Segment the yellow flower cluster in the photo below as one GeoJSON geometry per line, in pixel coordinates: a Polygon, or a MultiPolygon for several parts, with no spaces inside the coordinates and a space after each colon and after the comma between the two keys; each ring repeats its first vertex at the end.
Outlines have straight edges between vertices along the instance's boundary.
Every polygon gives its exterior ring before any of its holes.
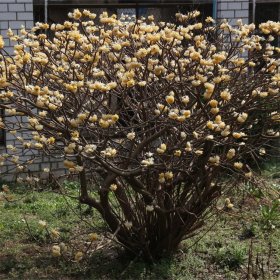
{"type": "Polygon", "coordinates": [[[113,148],[109,147],[105,149],[106,150],[101,151],[101,154],[102,156],[112,158],[116,156],[117,152],[117,150],[113,148]]]}
{"type": "MultiPolygon", "coordinates": [[[[260,25],[261,34],[255,34],[255,25],[238,22],[234,28],[225,20],[215,27],[213,18],[209,17],[203,22],[198,21],[199,11],[194,11],[187,14],[175,14],[181,25],[162,22],[156,23],[152,15],[146,19],[118,19],[116,15],[109,16],[107,12],[100,13],[98,25],[94,20],[97,15],[89,11],[76,9],[69,15],[70,19],[60,24],[37,23],[31,30],[21,29],[18,35],[8,29],[8,35],[15,44],[13,57],[0,55],[0,107],[5,110],[8,117],[0,120],[0,128],[16,131],[29,128],[34,132],[30,141],[15,135],[24,149],[39,149],[51,154],[55,149],[65,158],[64,165],[71,172],[81,172],[87,165],[79,166],[75,157],[79,156],[87,160],[94,160],[103,166],[107,164],[118,173],[123,168],[117,165],[126,166],[126,170],[145,170],[147,166],[154,170],[160,184],[172,179],[178,174],[169,167],[184,168],[189,172],[200,158],[208,157],[205,164],[210,169],[227,164],[239,171],[245,169],[239,151],[245,154],[249,146],[246,141],[251,137],[250,131],[262,122],[254,113],[279,103],[280,82],[279,65],[280,48],[274,47],[273,42],[279,34],[279,24],[271,21],[260,25]],[[9,121],[10,115],[18,120],[23,116],[27,116],[27,124],[18,123],[14,128],[9,121]],[[233,41],[220,44],[223,36],[231,32],[233,41]],[[208,154],[205,142],[213,144],[215,153],[208,154]],[[46,30],[52,31],[53,38],[48,38],[46,30]],[[258,60],[260,56],[262,65],[258,60]]],[[[280,121],[278,109],[270,110],[268,114],[266,137],[277,137],[278,133],[273,125],[280,121]]],[[[17,154],[19,147],[10,145],[7,149],[9,154],[0,158],[1,163],[7,159],[17,165],[18,170],[24,169],[17,154]]],[[[5,41],[0,35],[0,53],[5,41]]],[[[112,183],[109,190],[116,191],[118,187],[112,183]]],[[[258,147],[261,157],[266,151],[258,147]]],[[[245,176],[249,178],[252,174],[248,171],[245,176]]]]}
{"type": "Polygon", "coordinates": [[[262,33],[266,34],[266,35],[268,34],[275,33],[276,35],[280,35],[280,22],[267,21],[266,23],[261,23],[259,26],[260,29],[262,33]]]}
{"type": "Polygon", "coordinates": [[[119,117],[117,114],[112,115],[110,114],[104,115],[106,114],[102,115],[102,117],[99,121],[99,123],[100,127],[105,128],[107,128],[111,126],[112,125],[113,125],[118,121],[119,117]]]}
{"type": "Polygon", "coordinates": [[[159,174],[159,180],[158,178],[159,183],[165,183],[167,179],[168,180],[172,180],[173,179],[173,175],[174,176],[172,171],[169,171],[165,172],[163,174],[163,172],[159,174]]]}

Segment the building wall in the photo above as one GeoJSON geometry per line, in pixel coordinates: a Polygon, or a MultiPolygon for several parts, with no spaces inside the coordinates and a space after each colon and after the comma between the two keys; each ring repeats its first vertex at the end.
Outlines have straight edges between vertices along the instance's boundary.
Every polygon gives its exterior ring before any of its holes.
{"type": "Polygon", "coordinates": [[[220,19],[228,19],[230,23],[230,24],[235,24],[237,19],[242,19],[242,20],[244,24],[248,24],[249,22],[249,0],[218,0],[217,5],[217,18],[220,19]]]}
{"type": "MultiPolygon", "coordinates": [[[[33,0],[0,0],[0,33],[3,37],[5,42],[5,49],[8,53],[13,54],[13,43],[8,38],[6,33],[8,28],[11,28],[16,34],[23,24],[27,29],[32,27],[34,25],[33,14],[33,0]]],[[[29,167],[30,171],[35,172],[41,172],[45,168],[49,168],[56,171],[60,173],[64,170],[62,164],[61,160],[50,159],[49,157],[41,155],[38,152],[34,155],[38,158],[29,167]]],[[[6,146],[0,146],[0,155],[7,152],[6,147],[9,145],[18,146],[16,138],[18,136],[20,136],[27,140],[32,138],[31,132],[27,131],[24,135],[20,134],[14,135],[7,133],[5,139],[6,146]]],[[[5,165],[0,167],[0,180],[7,180],[9,181],[15,179],[15,165],[7,163],[5,165]]],[[[20,161],[27,161],[33,158],[34,154],[30,152],[23,152],[25,153],[20,155],[20,161]]],[[[19,148],[18,152],[14,152],[14,155],[19,155],[20,150],[19,148]]],[[[9,117],[9,120],[12,121],[14,117],[9,117]]],[[[9,155],[12,153],[8,151],[9,155]]]]}
{"type": "Polygon", "coordinates": [[[8,39],[6,33],[7,29],[10,28],[14,30],[18,30],[23,25],[29,28],[33,26],[33,0],[0,0],[0,34],[4,37],[6,49],[9,53],[13,53],[12,43],[8,39]]]}

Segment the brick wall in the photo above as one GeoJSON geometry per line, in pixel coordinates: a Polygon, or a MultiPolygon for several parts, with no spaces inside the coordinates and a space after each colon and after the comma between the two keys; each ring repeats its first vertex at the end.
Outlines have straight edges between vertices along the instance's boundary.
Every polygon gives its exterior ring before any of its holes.
{"type": "Polygon", "coordinates": [[[242,20],[244,24],[248,24],[249,22],[249,0],[218,0],[217,5],[217,18],[220,19],[225,19],[229,20],[231,24],[235,24],[237,19],[242,19],[242,20]]]}
{"type": "Polygon", "coordinates": [[[13,52],[12,44],[7,37],[6,32],[9,27],[14,30],[18,30],[23,25],[29,28],[33,26],[33,0],[0,0],[0,34],[4,37],[6,49],[9,53],[13,52]]]}
{"type": "MultiPolygon", "coordinates": [[[[32,27],[34,25],[33,16],[33,0],[0,0],[0,33],[3,37],[5,41],[5,50],[12,54],[13,54],[13,43],[9,41],[9,40],[6,34],[8,28],[11,28],[16,34],[23,24],[27,29],[32,27]]],[[[45,168],[49,168],[56,171],[60,173],[64,170],[62,164],[61,160],[57,159],[51,159],[45,156],[41,155],[37,153],[38,159],[31,165],[29,169],[34,172],[41,172],[45,168]]],[[[14,164],[6,164],[0,167],[0,179],[10,181],[15,179],[14,172],[14,164]]],[[[31,132],[27,131],[24,135],[22,134],[13,135],[9,133],[6,133],[6,146],[10,145],[17,146],[16,136],[20,136],[27,140],[32,138],[31,132]]],[[[28,152],[20,155],[21,160],[25,161],[32,158],[32,154],[28,152]]],[[[6,152],[6,148],[4,146],[0,146],[0,154],[6,152]]],[[[11,122],[13,117],[9,117],[11,122]]],[[[15,151],[15,155],[17,154],[15,151]]]]}

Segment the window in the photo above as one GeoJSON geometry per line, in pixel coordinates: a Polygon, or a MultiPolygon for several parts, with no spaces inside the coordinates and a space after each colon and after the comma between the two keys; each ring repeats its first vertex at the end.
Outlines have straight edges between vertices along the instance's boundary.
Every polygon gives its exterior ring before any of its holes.
{"type": "MultiPolygon", "coordinates": [[[[258,28],[259,23],[265,22],[270,20],[272,21],[276,21],[276,22],[280,20],[280,1],[278,0],[250,0],[250,22],[254,22],[258,28]],[[254,7],[254,2],[255,4],[255,10],[254,7]]],[[[280,45],[280,40],[273,42],[273,45],[280,45]]]]}
{"type": "Polygon", "coordinates": [[[275,2],[265,1],[257,1],[256,6],[255,18],[255,22],[257,25],[261,23],[261,22],[265,22],[269,20],[275,21],[279,21],[280,9],[280,4],[278,0],[278,3],[274,1],[275,2]]]}
{"type": "Polygon", "coordinates": [[[34,0],[34,11],[35,21],[45,21],[46,16],[49,23],[61,23],[68,19],[66,15],[75,8],[91,10],[98,15],[105,10],[110,14],[115,14],[120,15],[124,13],[134,14],[138,17],[145,16],[153,14],[158,21],[168,21],[170,22],[175,21],[175,13],[180,12],[185,13],[191,10],[197,9],[200,10],[203,17],[212,16],[212,0],[148,0],[144,1],[132,0],[98,0],[94,1],[90,0],[47,0],[48,4],[46,8],[43,0],[34,0]]]}
{"type": "MultiPolygon", "coordinates": [[[[1,128],[0,129],[0,143],[1,147],[3,145],[5,145],[5,130],[1,128]]],[[[0,109],[0,118],[3,118],[4,116],[4,110],[2,109],[0,109]]]]}

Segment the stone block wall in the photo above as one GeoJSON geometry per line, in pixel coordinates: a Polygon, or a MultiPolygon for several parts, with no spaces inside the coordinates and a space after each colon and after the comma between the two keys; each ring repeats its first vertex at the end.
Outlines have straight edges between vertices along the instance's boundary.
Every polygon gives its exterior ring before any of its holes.
{"type": "Polygon", "coordinates": [[[0,0],[0,34],[4,37],[6,49],[9,53],[13,53],[12,43],[8,39],[6,34],[8,27],[16,31],[19,30],[22,25],[27,26],[25,27],[30,28],[34,25],[33,18],[33,0],[0,0]]]}
{"type": "MultiPolygon", "coordinates": [[[[33,6],[33,0],[0,0],[0,33],[3,37],[5,42],[5,49],[9,54],[13,54],[13,42],[10,42],[6,34],[9,27],[17,34],[23,24],[27,29],[32,27],[34,25],[33,6]]],[[[41,155],[37,152],[36,156],[37,158],[34,162],[30,167],[30,171],[37,173],[42,171],[45,168],[49,168],[56,171],[60,173],[64,171],[63,164],[62,160],[50,158],[46,156],[41,155]]],[[[31,131],[26,131],[24,135],[16,134],[18,135],[13,135],[9,133],[6,133],[5,145],[0,146],[0,155],[7,152],[6,148],[8,145],[17,146],[17,142],[16,137],[20,136],[27,140],[32,138],[31,131]]],[[[15,179],[15,168],[14,170],[15,165],[8,163],[0,167],[0,180],[4,180],[11,181],[15,179]]],[[[31,159],[32,155],[29,151],[20,155],[20,161],[26,161],[31,159]]],[[[13,117],[9,117],[11,122],[13,117]]],[[[16,151],[14,154],[18,155],[16,151]]]]}
{"type": "Polygon", "coordinates": [[[242,19],[242,20],[244,24],[248,24],[249,22],[249,0],[218,0],[217,5],[217,18],[220,19],[225,19],[229,20],[230,24],[234,25],[238,19],[242,19]]]}

